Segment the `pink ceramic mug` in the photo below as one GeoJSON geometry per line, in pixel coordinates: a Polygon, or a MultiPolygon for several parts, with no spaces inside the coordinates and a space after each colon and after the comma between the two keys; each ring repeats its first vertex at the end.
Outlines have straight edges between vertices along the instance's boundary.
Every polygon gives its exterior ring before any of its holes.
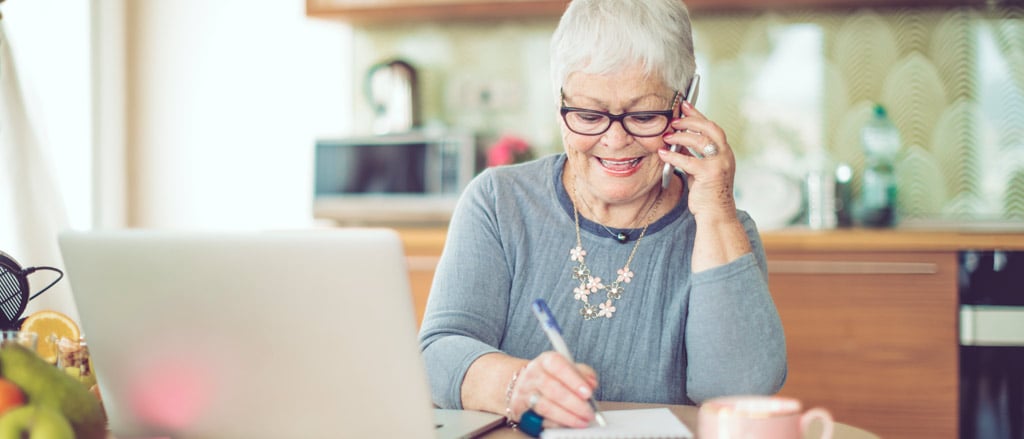
{"type": "Polygon", "coordinates": [[[804,412],[800,401],[795,399],[775,396],[732,396],[712,399],[704,402],[699,409],[698,420],[698,438],[703,439],[802,439],[808,427],[816,418],[822,425],[822,439],[831,439],[834,425],[830,412],[821,408],[814,408],[804,412]]]}

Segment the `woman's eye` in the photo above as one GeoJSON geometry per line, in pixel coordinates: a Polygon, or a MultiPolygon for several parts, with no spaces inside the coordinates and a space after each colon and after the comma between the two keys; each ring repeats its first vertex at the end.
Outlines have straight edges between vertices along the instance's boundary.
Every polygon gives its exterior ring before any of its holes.
{"type": "Polygon", "coordinates": [[[646,123],[653,122],[661,116],[656,115],[637,115],[629,117],[634,121],[640,123],[646,123]]]}
{"type": "Polygon", "coordinates": [[[577,117],[580,121],[589,123],[593,123],[602,121],[606,117],[600,114],[596,114],[586,113],[581,112],[577,113],[577,117]]]}

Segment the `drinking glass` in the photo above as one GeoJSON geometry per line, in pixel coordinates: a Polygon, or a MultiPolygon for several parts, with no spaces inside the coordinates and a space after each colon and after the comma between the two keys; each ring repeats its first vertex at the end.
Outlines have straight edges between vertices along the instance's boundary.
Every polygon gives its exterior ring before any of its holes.
{"type": "Polygon", "coordinates": [[[56,344],[56,366],[85,385],[86,387],[90,387],[96,384],[96,380],[91,361],[87,344],[85,339],[73,340],[66,338],[61,338],[56,344]]]}
{"type": "Polygon", "coordinates": [[[34,332],[30,332],[13,330],[4,330],[0,332],[0,346],[10,343],[16,343],[24,346],[34,352],[37,352],[38,342],[38,334],[34,332]]]}

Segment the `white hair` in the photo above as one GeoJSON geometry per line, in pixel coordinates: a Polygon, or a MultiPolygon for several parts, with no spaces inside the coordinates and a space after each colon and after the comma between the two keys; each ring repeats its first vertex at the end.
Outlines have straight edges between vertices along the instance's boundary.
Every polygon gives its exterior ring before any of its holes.
{"type": "Polygon", "coordinates": [[[663,80],[667,87],[685,91],[696,70],[691,25],[688,10],[681,0],[572,0],[554,32],[551,43],[551,74],[556,96],[570,73],[609,74],[631,67],[641,66],[644,73],[663,80]]]}

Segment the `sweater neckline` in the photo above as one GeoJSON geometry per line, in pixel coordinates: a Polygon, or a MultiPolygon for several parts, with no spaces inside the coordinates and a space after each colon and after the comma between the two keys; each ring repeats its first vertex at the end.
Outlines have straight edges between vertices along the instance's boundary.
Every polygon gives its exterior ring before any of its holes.
{"type": "MultiPolygon", "coordinates": [[[[568,192],[562,183],[562,178],[567,158],[566,153],[560,153],[554,163],[551,185],[553,185],[558,201],[569,221],[574,223],[574,208],[568,192]]],[[[630,239],[621,243],[629,243],[634,241],[639,235],[642,228],[617,228],[604,226],[580,214],[580,228],[593,235],[619,242],[610,232],[617,234],[621,232],[629,235],[630,239]]],[[[684,192],[678,203],[665,215],[649,225],[646,234],[647,238],[657,233],[680,218],[687,209],[687,199],[685,187],[684,192]]]]}

